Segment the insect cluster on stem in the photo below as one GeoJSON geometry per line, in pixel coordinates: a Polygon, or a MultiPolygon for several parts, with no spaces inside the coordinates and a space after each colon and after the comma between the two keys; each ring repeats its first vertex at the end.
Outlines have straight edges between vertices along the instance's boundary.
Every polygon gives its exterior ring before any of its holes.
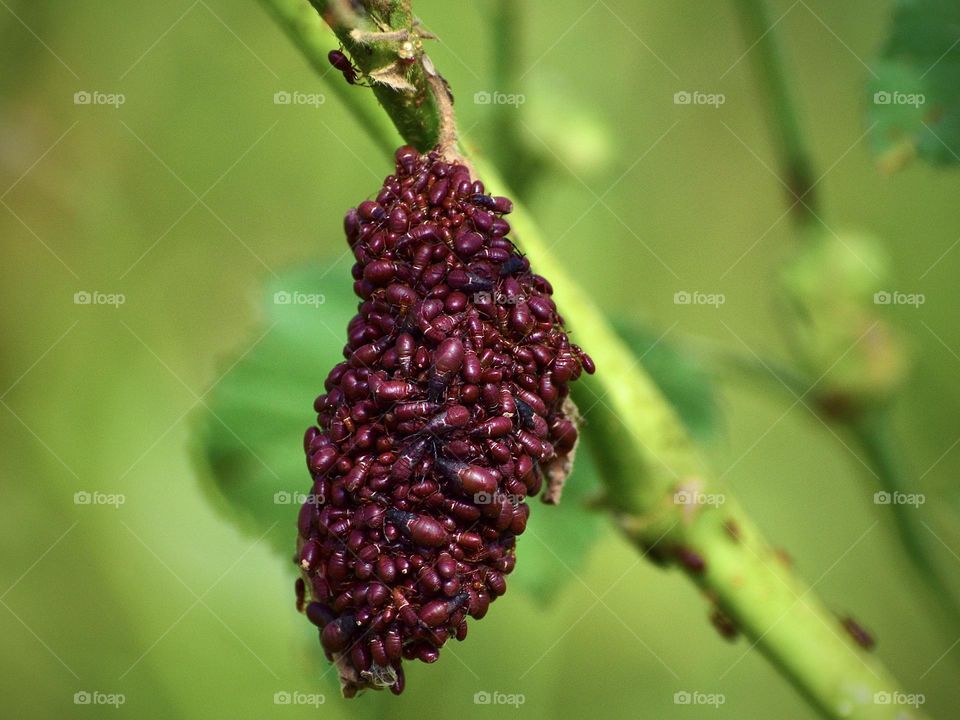
{"type": "Polygon", "coordinates": [[[448,638],[465,639],[468,617],[483,618],[492,602],[506,591],[506,576],[515,568],[515,538],[524,532],[530,510],[525,500],[567,472],[578,434],[567,384],[595,368],[590,358],[568,340],[546,279],[532,273],[528,262],[508,239],[510,200],[489,196],[464,165],[445,162],[436,151],[423,155],[408,146],[396,151],[396,168],[374,200],[366,200],[347,213],[343,226],[356,261],[352,271],[360,311],[349,323],[345,359],[331,370],[316,402],[317,425],[308,429],[303,441],[314,490],[300,510],[297,561],[302,573],[297,582],[298,606],[320,630],[320,640],[328,658],[337,663],[345,696],[366,688],[404,690],[404,659],[434,663],[448,638]]]}

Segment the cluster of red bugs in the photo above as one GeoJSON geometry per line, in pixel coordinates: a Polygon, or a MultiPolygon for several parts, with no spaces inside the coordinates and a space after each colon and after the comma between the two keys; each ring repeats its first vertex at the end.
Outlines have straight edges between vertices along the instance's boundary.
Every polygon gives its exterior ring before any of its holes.
{"type": "Polygon", "coordinates": [[[297,581],[298,606],[320,630],[320,641],[329,659],[337,663],[346,696],[366,688],[389,688],[398,695],[404,688],[403,659],[434,663],[448,638],[465,639],[468,617],[483,618],[491,602],[506,591],[506,577],[515,567],[515,538],[525,530],[530,509],[524,500],[539,493],[554,464],[568,459],[578,434],[567,401],[569,383],[594,368],[592,360],[568,340],[546,279],[532,273],[528,261],[508,238],[510,200],[490,196],[464,165],[445,162],[436,151],[423,155],[408,146],[396,151],[396,173],[387,177],[378,195],[346,213],[344,228],[356,261],[352,271],[360,310],[349,324],[345,360],[329,371],[324,393],[316,399],[317,425],[308,429],[303,440],[314,487],[299,516],[298,564],[303,574],[297,581]]]}

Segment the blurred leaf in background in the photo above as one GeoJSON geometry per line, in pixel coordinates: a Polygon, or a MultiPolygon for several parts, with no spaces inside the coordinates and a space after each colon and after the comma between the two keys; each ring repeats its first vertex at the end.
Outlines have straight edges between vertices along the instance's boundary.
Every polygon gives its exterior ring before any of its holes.
{"type": "Polygon", "coordinates": [[[935,165],[960,165],[960,79],[960,4],[952,0],[896,0],[889,38],[870,84],[869,121],[876,124],[873,133],[873,143],[881,169],[892,172],[915,155],[935,165]]]}
{"type": "Polygon", "coordinates": [[[698,356],[687,348],[680,348],[668,338],[669,331],[658,333],[636,322],[621,321],[616,324],[618,331],[663,393],[669,400],[692,435],[701,443],[707,443],[715,439],[722,425],[721,411],[718,405],[712,372],[698,356]]]}

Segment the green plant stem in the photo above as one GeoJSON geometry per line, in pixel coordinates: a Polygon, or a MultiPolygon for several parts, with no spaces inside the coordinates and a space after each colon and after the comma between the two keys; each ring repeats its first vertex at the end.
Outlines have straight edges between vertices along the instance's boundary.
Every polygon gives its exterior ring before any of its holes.
{"type": "MultiPolygon", "coordinates": [[[[804,201],[795,206],[794,219],[799,231],[804,232],[817,220],[816,199],[814,195],[814,164],[808,151],[791,92],[778,33],[772,26],[765,0],[734,0],[747,46],[756,43],[749,51],[750,61],[763,90],[762,94],[767,105],[768,125],[775,139],[782,174],[786,176],[790,194],[787,200],[792,207],[800,197],[804,201]]],[[[936,562],[934,548],[916,510],[910,506],[892,504],[891,509],[902,546],[908,558],[927,586],[927,600],[937,607],[952,624],[955,629],[960,630],[960,610],[954,593],[936,562]]],[[[887,492],[908,492],[908,484],[894,456],[895,441],[887,430],[889,421],[887,405],[878,405],[866,409],[842,422],[854,439],[869,466],[879,479],[881,489],[887,492]]],[[[799,356],[799,348],[793,343],[794,354],[799,356]]]]}
{"type": "Polygon", "coordinates": [[[766,0],[734,0],[743,35],[748,46],[752,46],[746,55],[763,90],[762,97],[768,118],[768,126],[771,130],[788,195],[787,202],[794,210],[794,218],[803,225],[812,225],[816,220],[818,201],[814,189],[816,181],[810,154],[800,124],[791,88],[787,78],[783,49],[766,7],[766,0]]]}
{"type": "MultiPolygon", "coordinates": [[[[929,532],[922,525],[918,507],[902,503],[891,503],[890,508],[901,545],[914,570],[929,590],[921,595],[934,612],[956,629],[960,629],[960,614],[956,600],[956,593],[934,560],[935,553],[929,532]]],[[[881,490],[891,495],[915,492],[905,481],[896,452],[896,442],[890,431],[890,418],[888,409],[879,407],[857,416],[844,424],[862,455],[862,460],[875,474],[881,490]]],[[[733,352],[708,339],[688,335],[680,339],[689,349],[717,367],[721,367],[740,375],[752,384],[762,383],[773,390],[782,392],[788,400],[794,400],[807,392],[811,383],[810,379],[776,362],[733,352]]]]}
{"type": "MultiPolygon", "coordinates": [[[[877,470],[882,490],[891,494],[897,493],[906,494],[910,491],[903,481],[897,462],[890,449],[888,426],[888,419],[883,411],[879,410],[862,416],[851,423],[851,429],[859,444],[863,449],[870,466],[877,470]]],[[[917,511],[908,506],[896,504],[892,506],[903,545],[910,553],[915,555],[918,562],[925,564],[926,556],[925,543],[917,525],[906,516],[917,511]]]]}
{"type": "MultiPolygon", "coordinates": [[[[897,684],[875,659],[850,642],[838,620],[782,560],[726,488],[707,473],[695,447],[674,412],[609,325],[599,309],[547,249],[534,224],[522,207],[516,205],[510,221],[536,271],[550,278],[565,315],[579,342],[589,349],[603,371],[573,386],[579,405],[590,409],[587,439],[595,445],[608,495],[606,505],[613,511],[627,537],[644,553],[669,563],[677,552],[692,551],[706,562],[704,573],[685,570],[704,592],[811,703],[829,718],[920,718],[918,711],[873,704],[875,693],[895,692],[897,684]],[[690,507],[674,503],[674,494],[685,490],[724,496],[725,504],[690,507]]],[[[503,189],[492,167],[473,156],[476,168],[491,186],[503,189]]]]}
{"type": "MultiPolygon", "coordinates": [[[[430,91],[423,63],[418,62],[406,65],[399,62],[398,50],[402,42],[397,40],[361,42],[354,37],[353,31],[372,33],[395,30],[414,31],[414,18],[408,1],[364,0],[369,12],[363,15],[357,14],[348,0],[310,0],[311,4],[333,31],[354,62],[370,81],[374,94],[402,136],[411,144],[421,151],[434,147],[440,140],[440,124],[436,96],[430,91]],[[402,82],[410,86],[410,92],[398,88],[402,82]]],[[[291,5],[291,0],[260,0],[268,5],[291,5]]]]}
{"type": "MultiPolygon", "coordinates": [[[[922,525],[919,508],[910,504],[893,502],[890,507],[901,544],[916,570],[929,589],[924,595],[935,611],[941,613],[956,629],[960,628],[960,613],[958,609],[956,592],[936,563],[930,534],[922,525]]],[[[894,450],[895,442],[891,436],[889,413],[884,409],[877,409],[856,419],[849,424],[851,433],[860,446],[869,465],[875,470],[882,490],[891,495],[915,492],[905,481],[894,450]]]]}
{"type": "MultiPolygon", "coordinates": [[[[811,591],[775,553],[734,498],[707,471],[700,454],[671,407],[608,322],[590,295],[580,288],[550,251],[533,220],[518,203],[511,217],[515,237],[539,272],[550,278],[565,315],[579,342],[590,350],[600,368],[598,374],[577,385],[578,401],[589,413],[586,438],[597,446],[607,493],[606,504],[625,534],[643,553],[660,562],[679,565],[678,557],[686,557],[685,569],[713,604],[721,608],[799,691],[828,718],[863,720],[915,720],[924,717],[913,708],[873,703],[875,693],[897,691],[897,685],[876,659],[862,651],[844,633],[839,622],[816,598],[811,591]],[[724,496],[724,504],[685,505],[675,501],[675,493],[683,490],[724,496]],[[702,569],[693,568],[695,556],[704,559],[702,569]]],[[[477,153],[471,158],[478,175],[499,192],[509,192],[492,164],[477,153]]],[[[404,129],[417,121],[414,116],[397,126],[409,141],[404,129]]],[[[431,82],[420,91],[443,91],[437,82],[431,82]]],[[[438,115],[430,124],[439,126],[451,120],[438,115]]],[[[436,105],[445,105],[438,95],[436,105]]]]}

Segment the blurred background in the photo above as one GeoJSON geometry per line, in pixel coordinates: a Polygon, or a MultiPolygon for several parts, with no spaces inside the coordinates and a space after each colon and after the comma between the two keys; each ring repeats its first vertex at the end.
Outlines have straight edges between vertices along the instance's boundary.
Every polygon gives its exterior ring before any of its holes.
{"type": "MultiPolygon", "coordinates": [[[[391,165],[257,2],[210,1],[61,3],[3,0],[0,6],[0,221],[0,494],[5,520],[0,526],[0,706],[7,717],[89,716],[112,712],[148,717],[367,717],[490,716],[482,693],[499,693],[500,711],[530,717],[816,717],[813,711],[747,641],[726,642],[709,624],[707,603],[683,577],[640,560],[609,523],[577,506],[595,482],[588,457],[570,482],[583,488],[567,508],[534,507],[536,536],[521,539],[512,590],[436,666],[412,666],[402,698],[379,693],[344,702],[310,626],[293,608],[295,505],[274,493],[306,489],[299,434],[312,421],[311,404],[345,339],[351,264],[340,227],[344,211],[375,192],[391,165]],[[562,513],[573,532],[549,543],[551,513],[562,513]],[[683,704],[683,693],[721,695],[714,705],[683,704]],[[299,291],[309,298],[285,307],[273,294],[299,291]],[[213,478],[238,479],[237,502],[213,478]]],[[[876,479],[844,429],[825,424],[765,370],[729,372],[712,360],[725,353],[794,367],[777,272],[801,241],[788,216],[758,85],[730,2],[518,3],[518,87],[498,88],[491,79],[497,51],[488,28],[496,3],[416,0],[417,13],[438,37],[427,50],[455,91],[461,127],[469,139],[495,156],[505,109],[537,167],[523,194],[557,253],[613,319],[642,326],[677,397],[691,397],[697,430],[714,467],[829,607],[871,629],[881,658],[932,717],[951,717],[960,703],[958,637],[931,608],[897,537],[891,507],[875,503],[876,479]],[[723,101],[685,103],[676,93],[723,96],[723,101]]],[[[889,32],[891,2],[770,1],[814,166],[824,234],[868,238],[892,274],[878,290],[923,296],[923,302],[882,303],[876,310],[902,337],[911,369],[892,404],[890,449],[919,502],[915,508],[941,573],[956,587],[960,566],[957,471],[960,466],[960,298],[955,289],[960,263],[960,172],[915,161],[891,176],[878,173],[869,135],[867,83],[889,32]]]]}

